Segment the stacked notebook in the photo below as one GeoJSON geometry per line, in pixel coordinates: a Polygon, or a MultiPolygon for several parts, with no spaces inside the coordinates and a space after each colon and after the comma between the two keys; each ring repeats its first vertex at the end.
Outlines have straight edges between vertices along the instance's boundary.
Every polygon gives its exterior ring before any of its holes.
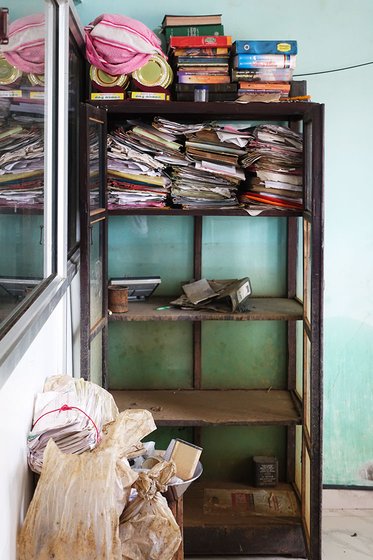
{"type": "Polygon", "coordinates": [[[171,184],[171,180],[166,171],[168,166],[175,163],[182,165],[186,164],[185,157],[181,152],[182,145],[175,134],[162,132],[151,126],[144,123],[130,122],[126,128],[120,127],[108,136],[108,208],[113,209],[117,207],[137,208],[144,207],[163,207],[167,205],[171,184]]]}
{"type": "Polygon", "coordinates": [[[240,194],[240,201],[249,205],[253,204],[268,205],[279,208],[298,210],[303,209],[303,146],[302,135],[292,131],[288,128],[272,124],[258,125],[254,130],[254,139],[250,141],[246,154],[241,163],[249,172],[250,177],[246,184],[246,190],[240,194]]]}
{"type": "Polygon", "coordinates": [[[244,100],[250,101],[255,96],[261,95],[269,101],[275,101],[289,96],[291,80],[296,63],[297,47],[297,41],[284,41],[240,40],[234,42],[232,46],[231,73],[232,80],[238,84],[238,95],[244,100]]]}

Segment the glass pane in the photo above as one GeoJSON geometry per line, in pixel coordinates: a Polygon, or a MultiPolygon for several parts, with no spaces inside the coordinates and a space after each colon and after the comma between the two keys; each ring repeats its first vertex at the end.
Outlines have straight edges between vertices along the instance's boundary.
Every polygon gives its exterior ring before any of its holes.
{"type": "Polygon", "coordinates": [[[296,391],[299,398],[303,400],[303,324],[301,321],[297,321],[296,324],[296,391]]]}
{"type": "Polygon", "coordinates": [[[304,309],[305,317],[310,324],[311,320],[311,299],[312,295],[311,286],[312,264],[311,241],[311,224],[308,220],[304,220],[304,309]]]}
{"type": "MultiPolygon", "coordinates": [[[[45,15],[46,3],[42,0],[32,2],[32,11],[29,3],[15,0],[11,3],[9,17],[9,43],[3,46],[0,55],[0,239],[2,249],[0,257],[0,321],[5,320],[31,292],[44,277],[46,268],[44,257],[51,257],[44,254],[44,190],[46,186],[45,144],[47,121],[45,117],[48,109],[48,119],[52,119],[51,107],[47,107],[46,72],[47,68],[45,60],[46,30],[45,15]],[[28,45],[28,29],[32,29],[33,37],[40,43],[41,48],[31,51],[28,45]]],[[[48,83],[48,88],[53,86],[53,81],[48,83]]],[[[51,170],[48,177],[52,177],[51,170]]]]}
{"type": "Polygon", "coordinates": [[[68,249],[72,250],[77,243],[79,235],[78,232],[78,195],[79,191],[78,187],[79,183],[79,134],[78,125],[79,103],[83,98],[82,88],[83,64],[83,60],[79,53],[78,47],[74,38],[70,32],[69,43],[69,86],[68,109],[69,120],[68,123],[68,156],[69,160],[68,171],[68,203],[69,207],[68,216],[68,249]]]}
{"type": "Polygon", "coordinates": [[[202,378],[203,388],[264,389],[284,389],[287,385],[287,335],[285,322],[273,321],[231,321],[205,321],[202,325],[202,378]]]}
{"type": "Polygon", "coordinates": [[[193,388],[193,354],[192,350],[193,336],[192,324],[188,322],[171,322],[113,322],[109,324],[109,334],[108,341],[109,349],[108,354],[109,388],[114,389],[182,389],[193,388]]]}
{"type": "Polygon", "coordinates": [[[103,220],[91,225],[90,265],[90,329],[103,317],[103,254],[102,256],[103,246],[102,239],[104,224],[103,220]]]}
{"type": "Polygon", "coordinates": [[[310,496],[311,482],[310,475],[311,477],[310,462],[310,457],[305,445],[304,446],[303,462],[304,464],[304,483],[303,506],[303,517],[304,517],[306,533],[309,535],[310,533],[310,496]]]}
{"type": "Polygon", "coordinates": [[[202,277],[209,279],[240,278],[248,276],[251,282],[254,296],[275,296],[280,297],[286,295],[286,247],[287,231],[285,218],[259,218],[237,217],[233,220],[226,217],[205,217],[203,225],[202,277]]]}
{"type": "Polygon", "coordinates": [[[102,194],[102,172],[100,164],[100,157],[101,145],[100,147],[101,132],[100,128],[101,124],[89,117],[88,125],[89,143],[89,195],[90,211],[103,207],[102,194]]]}
{"type": "Polygon", "coordinates": [[[302,426],[296,426],[295,431],[295,484],[298,490],[300,495],[302,494],[302,426]]]}
{"type": "Polygon", "coordinates": [[[305,424],[308,431],[310,434],[311,428],[311,343],[306,332],[304,334],[304,410],[305,424]]]}
{"type": "Polygon", "coordinates": [[[306,171],[305,176],[305,209],[308,211],[312,211],[312,176],[313,172],[312,165],[312,123],[305,123],[304,134],[304,139],[305,163],[306,163],[305,167],[306,171]]]}
{"type": "Polygon", "coordinates": [[[103,337],[103,333],[101,330],[91,342],[90,349],[90,380],[102,387],[102,367],[103,337]]]}
{"type": "Polygon", "coordinates": [[[109,222],[109,278],[128,276],[151,276],[156,275],[161,277],[161,282],[154,295],[181,295],[181,285],[190,281],[193,277],[193,233],[194,229],[193,218],[189,217],[135,216],[116,217],[112,215],[109,222]]]}

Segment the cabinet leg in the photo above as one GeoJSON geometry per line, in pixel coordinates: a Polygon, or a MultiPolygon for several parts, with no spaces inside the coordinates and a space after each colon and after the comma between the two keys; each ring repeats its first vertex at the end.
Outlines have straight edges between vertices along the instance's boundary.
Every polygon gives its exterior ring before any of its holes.
{"type": "Polygon", "coordinates": [[[178,549],[172,559],[173,560],[184,560],[183,537],[183,499],[182,497],[177,500],[169,502],[169,506],[181,531],[182,540],[180,545],[178,549]]]}

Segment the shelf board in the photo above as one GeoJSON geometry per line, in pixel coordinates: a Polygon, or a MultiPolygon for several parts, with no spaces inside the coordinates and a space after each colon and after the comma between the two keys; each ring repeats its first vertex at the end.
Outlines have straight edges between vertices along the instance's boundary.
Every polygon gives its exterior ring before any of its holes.
{"type": "Polygon", "coordinates": [[[171,216],[225,216],[266,217],[298,217],[302,216],[302,212],[289,209],[277,209],[268,207],[267,209],[261,211],[260,214],[255,215],[257,208],[253,205],[246,210],[244,208],[226,209],[193,209],[189,210],[177,208],[117,208],[108,208],[108,216],[136,215],[171,216]]]}
{"type": "Polygon", "coordinates": [[[305,557],[306,553],[298,501],[295,493],[291,485],[283,483],[278,484],[274,489],[263,489],[262,494],[268,493],[272,500],[276,498],[276,493],[282,494],[286,498],[294,505],[294,513],[288,516],[270,513],[257,513],[253,510],[258,489],[247,485],[212,481],[203,481],[203,475],[200,481],[192,483],[184,495],[184,527],[185,549],[187,555],[203,555],[207,554],[232,555],[238,554],[253,555],[268,555],[272,556],[285,555],[296,557],[305,557]],[[215,509],[211,502],[211,496],[214,496],[214,490],[218,490],[214,502],[218,502],[220,490],[228,496],[229,500],[223,505],[227,506],[215,509]],[[236,503],[232,494],[238,498],[236,503]]]}
{"type": "Polygon", "coordinates": [[[294,425],[300,423],[301,419],[290,392],[282,390],[189,390],[114,390],[110,391],[120,411],[128,409],[146,409],[152,413],[157,426],[201,426],[224,425],[294,425]]]}
{"type": "Polygon", "coordinates": [[[111,100],[87,101],[92,105],[107,109],[109,117],[116,117],[138,115],[147,116],[152,119],[156,115],[178,118],[185,120],[187,115],[187,121],[199,120],[203,121],[212,119],[231,120],[237,119],[248,120],[301,120],[305,114],[312,110],[314,103],[310,102],[280,102],[266,103],[254,102],[245,104],[233,102],[218,102],[196,103],[192,101],[170,101],[136,100],[127,99],[122,101],[111,100]]]}
{"type": "Polygon", "coordinates": [[[170,296],[168,297],[152,297],[144,301],[129,302],[128,312],[122,313],[113,313],[109,315],[109,321],[192,321],[217,320],[232,320],[236,321],[259,320],[284,320],[288,321],[301,320],[303,317],[303,307],[298,301],[286,298],[251,298],[250,311],[245,312],[223,313],[210,310],[190,310],[175,308],[157,310],[158,307],[168,306],[170,302],[178,296],[170,296]]]}

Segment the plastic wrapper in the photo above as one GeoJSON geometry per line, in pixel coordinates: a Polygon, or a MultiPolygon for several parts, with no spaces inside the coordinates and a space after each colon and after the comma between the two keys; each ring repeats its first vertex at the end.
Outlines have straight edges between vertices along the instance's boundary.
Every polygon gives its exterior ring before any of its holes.
{"type": "Polygon", "coordinates": [[[121,543],[119,537],[119,518],[129,498],[131,487],[139,475],[128,466],[127,455],[137,453],[142,446],[140,440],[156,428],[151,413],[144,410],[127,410],[119,415],[117,419],[105,428],[101,443],[92,452],[85,452],[79,455],[62,453],[51,438],[44,453],[44,461],[41,476],[18,538],[18,560],[116,560],[121,558],[121,543]]]}
{"type": "Polygon", "coordinates": [[[182,539],[181,532],[169,507],[166,499],[160,494],[167,489],[167,485],[175,473],[175,466],[173,462],[164,461],[157,464],[147,472],[140,472],[139,476],[134,485],[137,495],[124,511],[121,517],[119,533],[122,544],[122,560],[171,560],[180,545],[182,539]]]}

